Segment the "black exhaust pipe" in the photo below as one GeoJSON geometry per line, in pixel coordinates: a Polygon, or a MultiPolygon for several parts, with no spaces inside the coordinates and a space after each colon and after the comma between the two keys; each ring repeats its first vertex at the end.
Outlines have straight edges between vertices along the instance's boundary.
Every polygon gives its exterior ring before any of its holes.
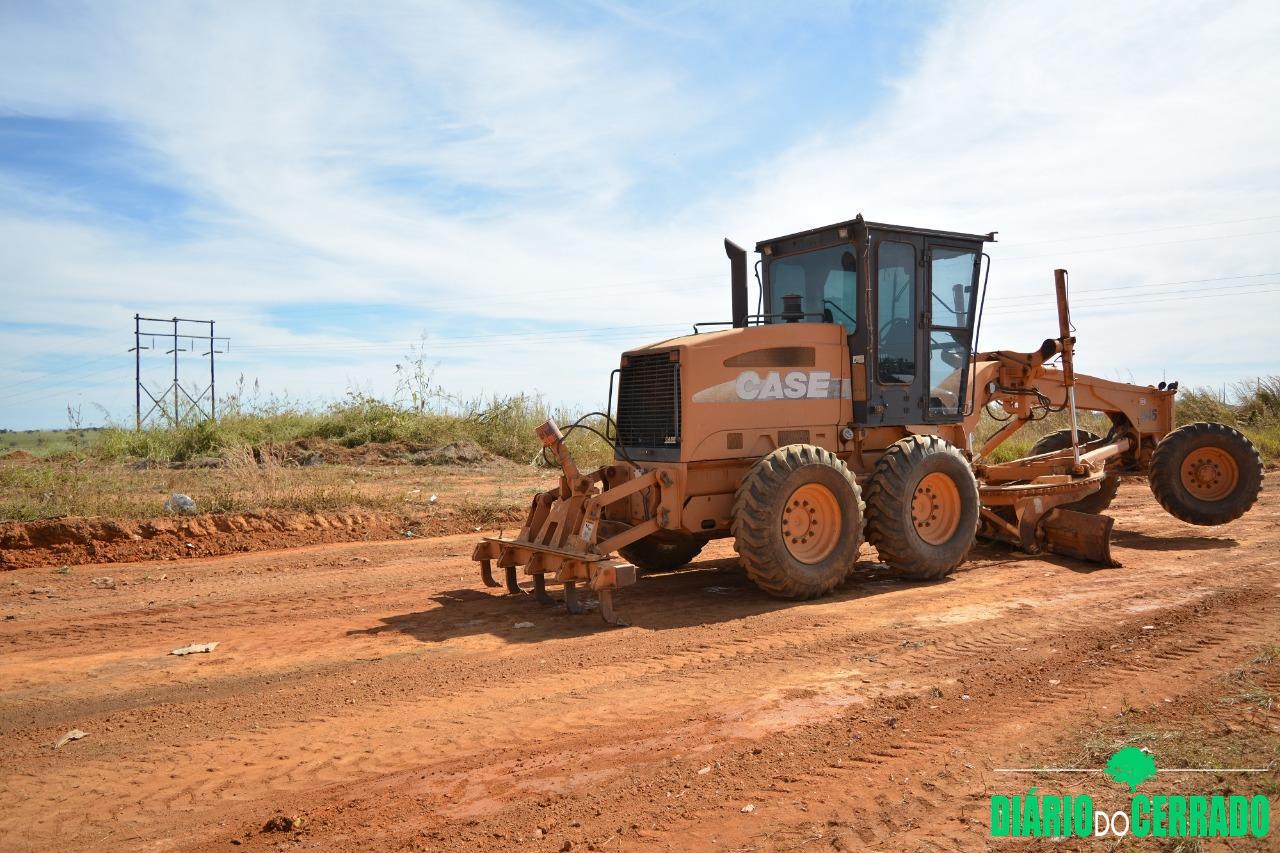
{"type": "Polygon", "coordinates": [[[731,275],[732,322],[734,327],[741,328],[747,325],[748,300],[747,287],[747,259],[745,250],[726,238],[724,242],[726,254],[730,261],[731,275]]]}

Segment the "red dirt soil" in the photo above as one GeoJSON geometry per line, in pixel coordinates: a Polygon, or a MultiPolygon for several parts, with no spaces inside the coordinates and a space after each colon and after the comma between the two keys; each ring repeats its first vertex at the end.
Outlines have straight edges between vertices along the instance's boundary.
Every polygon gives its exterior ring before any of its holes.
{"type": "Polygon", "coordinates": [[[1280,637],[1280,507],[1273,498],[1280,477],[1269,473],[1265,496],[1247,517],[1221,528],[1191,528],[1163,514],[1143,484],[1125,483],[1114,506],[1116,570],[1056,557],[1037,559],[985,544],[951,579],[934,584],[908,584],[879,575],[868,547],[858,575],[830,597],[810,602],[773,601],[747,583],[724,541],[709,547],[691,570],[646,577],[617,597],[630,628],[609,629],[593,614],[579,616],[483,588],[469,556],[475,536],[334,544],[175,562],[113,564],[114,589],[91,583],[106,568],[18,569],[0,577],[7,590],[0,608],[0,835],[6,849],[790,850],[794,849],[987,850],[987,797],[1024,792],[1032,781],[1000,778],[992,769],[1052,753],[1069,732],[1138,707],[1218,707],[1202,698],[1222,674],[1280,637]],[[216,640],[214,652],[176,657],[171,649],[216,640]],[[73,728],[89,734],[56,750],[51,745],[73,728]]]}
{"type": "MultiPolygon", "coordinates": [[[[99,517],[0,523],[0,569],[56,566],[144,560],[170,560],[325,543],[437,536],[476,528],[469,521],[445,515],[402,514],[362,510],[342,512],[304,512],[266,511],[254,513],[205,514],[188,518],[172,517],[136,521],[99,517]]],[[[518,513],[512,511],[508,520],[518,525],[518,513]]]]}

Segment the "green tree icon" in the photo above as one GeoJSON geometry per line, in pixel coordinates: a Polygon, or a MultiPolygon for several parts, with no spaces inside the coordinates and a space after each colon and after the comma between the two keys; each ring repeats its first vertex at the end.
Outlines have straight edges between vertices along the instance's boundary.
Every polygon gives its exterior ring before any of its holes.
{"type": "Polygon", "coordinates": [[[1157,772],[1156,763],[1150,755],[1142,750],[1134,747],[1126,747],[1115,753],[1108,762],[1104,772],[1115,781],[1129,786],[1131,793],[1135,792],[1137,785],[1155,776],[1157,772]]]}

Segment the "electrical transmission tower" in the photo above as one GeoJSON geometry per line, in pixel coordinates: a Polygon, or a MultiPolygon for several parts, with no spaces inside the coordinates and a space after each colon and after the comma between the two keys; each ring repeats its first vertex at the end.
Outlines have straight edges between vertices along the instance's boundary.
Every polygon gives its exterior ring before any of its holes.
{"type": "Polygon", "coordinates": [[[176,426],[187,420],[216,420],[215,355],[228,352],[230,338],[214,336],[214,321],[179,318],[151,318],[135,314],[135,346],[129,350],[135,354],[135,429],[140,431],[146,422],[162,420],[176,426]],[[164,346],[171,346],[163,355],[172,355],[172,379],[162,392],[154,393],[143,381],[141,351],[157,351],[164,346]],[[180,383],[179,353],[195,351],[197,345],[209,348],[200,355],[208,358],[209,374],[208,385],[194,395],[180,383]],[[208,334],[190,334],[194,326],[208,326],[208,334]],[[144,393],[151,403],[144,415],[143,400],[144,393]],[[216,349],[219,344],[225,345],[226,349],[216,349]]]}

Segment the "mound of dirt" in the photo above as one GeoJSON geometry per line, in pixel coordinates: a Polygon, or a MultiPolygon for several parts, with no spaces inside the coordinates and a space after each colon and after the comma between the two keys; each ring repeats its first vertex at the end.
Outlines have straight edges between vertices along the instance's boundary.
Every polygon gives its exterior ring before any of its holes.
{"type": "Polygon", "coordinates": [[[266,512],[242,514],[213,514],[185,519],[120,520],[102,517],[52,519],[0,524],[0,569],[34,566],[198,556],[293,545],[366,538],[390,538],[401,524],[395,516],[363,512],[335,513],[266,512]]]}
{"type": "Polygon", "coordinates": [[[34,455],[19,449],[0,456],[0,460],[18,462],[31,460],[36,458],[34,455]]]}
{"type": "Polygon", "coordinates": [[[410,454],[407,460],[417,465],[460,465],[464,466],[490,464],[502,459],[471,441],[452,442],[434,450],[410,454]]]}
{"type": "Polygon", "coordinates": [[[0,523],[0,570],[33,567],[196,557],[276,549],[344,541],[374,541],[477,531],[477,523],[515,523],[523,511],[514,509],[483,520],[465,512],[451,511],[404,514],[361,510],[337,512],[296,512],[271,510],[249,513],[228,513],[132,520],[97,517],[79,517],[0,523]]]}
{"type": "Polygon", "coordinates": [[[471,441],[452,442],[439,447],[416,442],[371,442],[353,447],[345,447],[324,439],[307,438],[296,440],[283,447],[283,455],[286,461],[305,466],[319,464],[350,465],[394,465],[398,464],[471,466],[499,464],[508,461],[488,451],[471,441]]]}

